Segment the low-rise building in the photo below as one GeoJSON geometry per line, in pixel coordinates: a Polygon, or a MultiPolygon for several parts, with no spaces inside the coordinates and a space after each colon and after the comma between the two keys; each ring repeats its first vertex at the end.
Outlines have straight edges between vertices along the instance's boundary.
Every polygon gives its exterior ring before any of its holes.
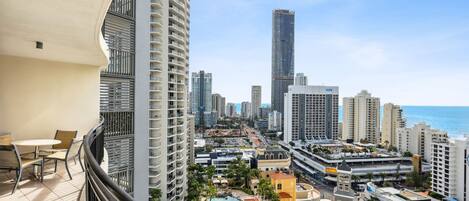
{"type": "Polygon", "coordinates": [[[279,171],[272,171],[268,172],[264,172],[264,177],[269,178],[270,178],[271,184],[273,185],[275,192],[279,194],[280,201],[295,201],[296,199],[296,178],[294,175],[287,173],[279,171]]]}
{"type": "Polygon", "coordinates": [[[226,148],[225,148],[218,148],[209,153],[200,153],[196,154],[195,163],[206,167],[211,165],[215,166],[216,170],[215,176],[224,176],[224,172],[228,169],[228,167],[235,159],[239,158],[243,160],[250,168],[253,164],[253,160],[255,157],[256,151],[253,149],[226,148]]]}
{"type": "MultiPolygon", "coordinates": [[[[384,150],[380,150],[371,147],[362,147],[350,144],[341,144],[336,141],[336,143],[327,143],[308,145],[293,146],[280,141],[280,147],[292,154],[292,163],[302,169],[306,174],[333,184],[337,183],[338,165],[345,159],[346,163],[351,167],[352,183],[364,183],[370,181],[382,182],[383,181],[404,181],[407,174],[412,172],[418,168],[414,166],[414,162],[412,157],[404,157],[397,153],[391,153],[384,150]],[[371,149],[377,150],[370,152],[371,149]]],[[[420,168],[422,172],[431,172],[431,164],[422,161],[420,168]]]]}
{"type": "Polygon", "coordinates": [[[268,148],[265,150],[258,149],[257,162],[257,168],[262,171],[269,171],[284,170],[288,170],[290,167],[291,163],[291,159],[288,153],[288,152],[285,151],[279,148],[268,148]]]}
{"type": "Polygon", "coordinates": [[[392,201],[431,201],[432,199],[428,196],[406,189],[399,190],[392,187],[384,187],[380,188],[371,182],[369,182],[366,186],[366,191],[365,189],[363,200],[369,200],[392,201]]]}
{"type": "Polygon", "coordinates": [[[309,184],[303,183],[297,183],[296,186],[296,201],[315,201],[320,200],[320,195],[321,197],[320,191],[319,191],[309,184]]]}

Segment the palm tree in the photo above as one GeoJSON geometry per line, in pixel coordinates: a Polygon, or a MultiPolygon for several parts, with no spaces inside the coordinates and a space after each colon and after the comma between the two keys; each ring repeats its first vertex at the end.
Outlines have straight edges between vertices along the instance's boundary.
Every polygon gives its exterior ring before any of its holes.
{"type": "Polygon", "coordinates": [[[207,177],[209,183],[213,182],[212,181],[212,179],[216,172],[216,170],[215,166],[211,165],[209,166],[205,168],[204,167],[204,171],[207,177]]]}
{"type": "Polygon", "coordinates": [[[240,185],[243,183],[242,181],[244,178],[244,184],[246,187],[251,176],[251,170],[243,160],[239,157],[238,157],[234,160],[233,160],[226,171],[227,178],[231,178],[235,181],[235,185],[240,185]]]}
{"type": "Polygon", "coordinates": [[[384,184],[386,176],[386,174],[384,173],[380,173],[380,176],[382,180],[382,184],[384,184]]]}
{"type": "Polygon", "coordinates": [[[206,187],[205,192],[206,196],[210,199],[208,199],[209,201],[212,200],[212,196],[213,197],[217,194],[217,190],[216,187],[211,184],[210,184],[206,187]]]}
{"type": "Polygon", "coordinates": [[[261,196],[262,200],[279,201],[279,197],[277,193],[275,192],[274,187],[268,179],[262,178],[261,178],[258,185],[257,193],[261,196]]]}
{"type": "Polygon", "coordinates": [[[360,177],[356,175],[352,175],[351,178],[357,186],[358,182],[359,184],[360,178],[360,177]]]}
{"type": "Polygon", "coordinates": [[[401,178],[400,171],[400,163],[398,163],[396,169],[396,180],[399,181],[400,181],[400,176],[401,178]]]}

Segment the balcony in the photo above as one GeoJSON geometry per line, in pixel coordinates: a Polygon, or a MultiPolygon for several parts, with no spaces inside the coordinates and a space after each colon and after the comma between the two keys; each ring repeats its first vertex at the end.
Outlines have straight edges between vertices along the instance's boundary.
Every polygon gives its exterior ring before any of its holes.
{"type": "Polygon", "coordinates": [[[56,172],[54,172],[54,165],[53,161],[49,161],[45,164],[44,179],[42,182],[34,176],[32,168],[26,169],[15,193],[11,194],[14,184],[15,172],[1,172],[0,177],[0,200],[10,200],[12,199],[30,201],[37,200],[87,200],[91,201],[98,200],[122,200],[131,201],[132,197],[124,191],[116,184],[112,180],[101,167],[101,163],[105,157],[104,144],[104,129],[102,128],[103,120],[84,137],[82,152],[84,156],[84,160],[75,162],[69,161],[69,168],[72,179],[70,179],[65,169],[59,164],[56,172]],[[84,163],[84,172],[81,168],[80,163],[84,163]]]}

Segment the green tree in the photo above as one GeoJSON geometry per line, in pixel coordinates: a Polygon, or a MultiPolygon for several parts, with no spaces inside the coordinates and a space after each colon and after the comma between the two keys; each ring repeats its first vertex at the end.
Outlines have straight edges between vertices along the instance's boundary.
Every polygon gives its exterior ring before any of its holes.
{"type": "Polygon", "coordinates": [[[206,145],[205,148],[206,153],[207,152],[211,152],[213,149],[213,145],[206,145]]]}
{"type": "Polygon", "coordinates": [[[228,167],[225,173],[227,177],[228,178],[233,179],[234,183],[234,186],[242,186],[246,187],[249,186],[249,182],[251,178],[252,177],[258,175],[258,170],[253,170],[246,164],[244,160],[243,160],[239,157],[236,158],[236,159],[232,161],[230,165],[228,167]]]}
{"type": "Polygon", "coordinates": [[[205,196],[209,198],[208,200],[210,200],[217,194],[217,190],[215,186],[212,185],[214,184],[210,184],[208,185],[207,185],[204,191],[205,195],[205,196]]]}
{"type": "Polygon", "coordinates": [[[395,174],[397,182],[398,181],[400,181],[400,176],[401,178],[400,171],[400,163],[398,163],[396,169],[396,174],[395,174]]]}
{"type": "Polygon", "coordinates": [[[382,179],[382,184],[384,184],[386,176],[386,174],[384,173],[380,173],[381,181],[382,179]]]}
{"type": "Polygon", "coordinates": [[[300,182],[303,176],[302,172],[298,171],[294,171],[294,175],[297,179],[297,182],[300,182]]]}
{"type": "Polygon", "coordinates": [[[409,151],[407,151],[403,153],[403,157],[411,157],[414,155],[409,151]]]}
{"type": "Polygon", "coordinates": [[[150,189],[150,198],[151,196],[150,200],[153,201],[160,201],[161,199],[161,190],[159,189],[150,189]]]}
{"type": "Polygon", "coordinates": [[[372,182],[373,177],[373,173],[367,173],[366,176],[370,183],[371,182],[372,182]]]}
{"type": "Polygon", "coordinates": [[[213,182],[212,181],[212,179],[216,172],[216,170],[215,166],[211,165],[205,168],[204,169],[205,174],[207,177],[209,183],[213,182]]]}
{"type": "Polygon", "coordinates": [[[385,181],[383,184],[384,187],[393,187],[393,183],[389,182],[390,181],[385,181]]]}
{"type": "Polygon", "coordinates": [[[279,197],[277,193],[275,191],[274,187],[269,180],[265,178],[261,178],[258,185],[257,194],[261,196],[262,200],[268,200],[275,201],[279,201],[279,197]]]}
{"type": "Polygon", "coordinates": [[[359,183],[360,179],[360,177],[356,175],[352,175],[351,178],[352,180],[355,184],[356,185],[359,183]]]}
{"type": "Polygon", "coordinates": [[[412,186],[418,188],[423,187],[424,183],[426,179],[424,175],[419,174],[417,171],[413,171],[413,172],[407,174],[406,177],[406,184],[410,186],[412,186]]]}
{"type": "Polygon", "coordinates": [[[187,200],[192,201],[199,201],[202,193],[203,193],[205,186],[207,182],[204,177],[204,175],[206,172],[205,168],[198,164],[193,164],[188,167],[188,191],[187,200]]]}
{"type": "Polygon", "coordinates": [[[218,147],[220,147],[222,143],[223,145],[225,142],[225,140],[221,138],[218,138],[213,141],[218,144],[218,147]]]}

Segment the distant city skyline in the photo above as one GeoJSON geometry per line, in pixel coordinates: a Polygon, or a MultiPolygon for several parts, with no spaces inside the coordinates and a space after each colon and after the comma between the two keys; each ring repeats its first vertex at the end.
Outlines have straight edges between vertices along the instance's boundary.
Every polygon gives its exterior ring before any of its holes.
{"type": "Polygon", "coordinates": [[[199,0],[191,6],[191,52],[190,71],[206,70],[213,73],[213,92],[219,93],[226,97],[228,102],[249,101],[251,85],[261,85],[264,90],[262,96],[263,103],[270,103],[271,75],[271,46],[272,10],[277,8],[295,10],[295,72],[303,72],[309,79],[309,85],[334,85],[340,88],[340,97],[352,96],[364,88],[380,98],[382,103],[391,102],[402,105],[469,106],[469,93],[463,93],[469,90],[469,60],[466,55],[469,50],[469,29],[466,25],[469,21],[469,13],[465,10],[469,6],[469,2],[455,1],[444,3],[437,1],[425,1],[425,3],[414,1],[352,1],[318,0],[273,1],[229,0],[216,2],[205,0],[199,0]]]}

